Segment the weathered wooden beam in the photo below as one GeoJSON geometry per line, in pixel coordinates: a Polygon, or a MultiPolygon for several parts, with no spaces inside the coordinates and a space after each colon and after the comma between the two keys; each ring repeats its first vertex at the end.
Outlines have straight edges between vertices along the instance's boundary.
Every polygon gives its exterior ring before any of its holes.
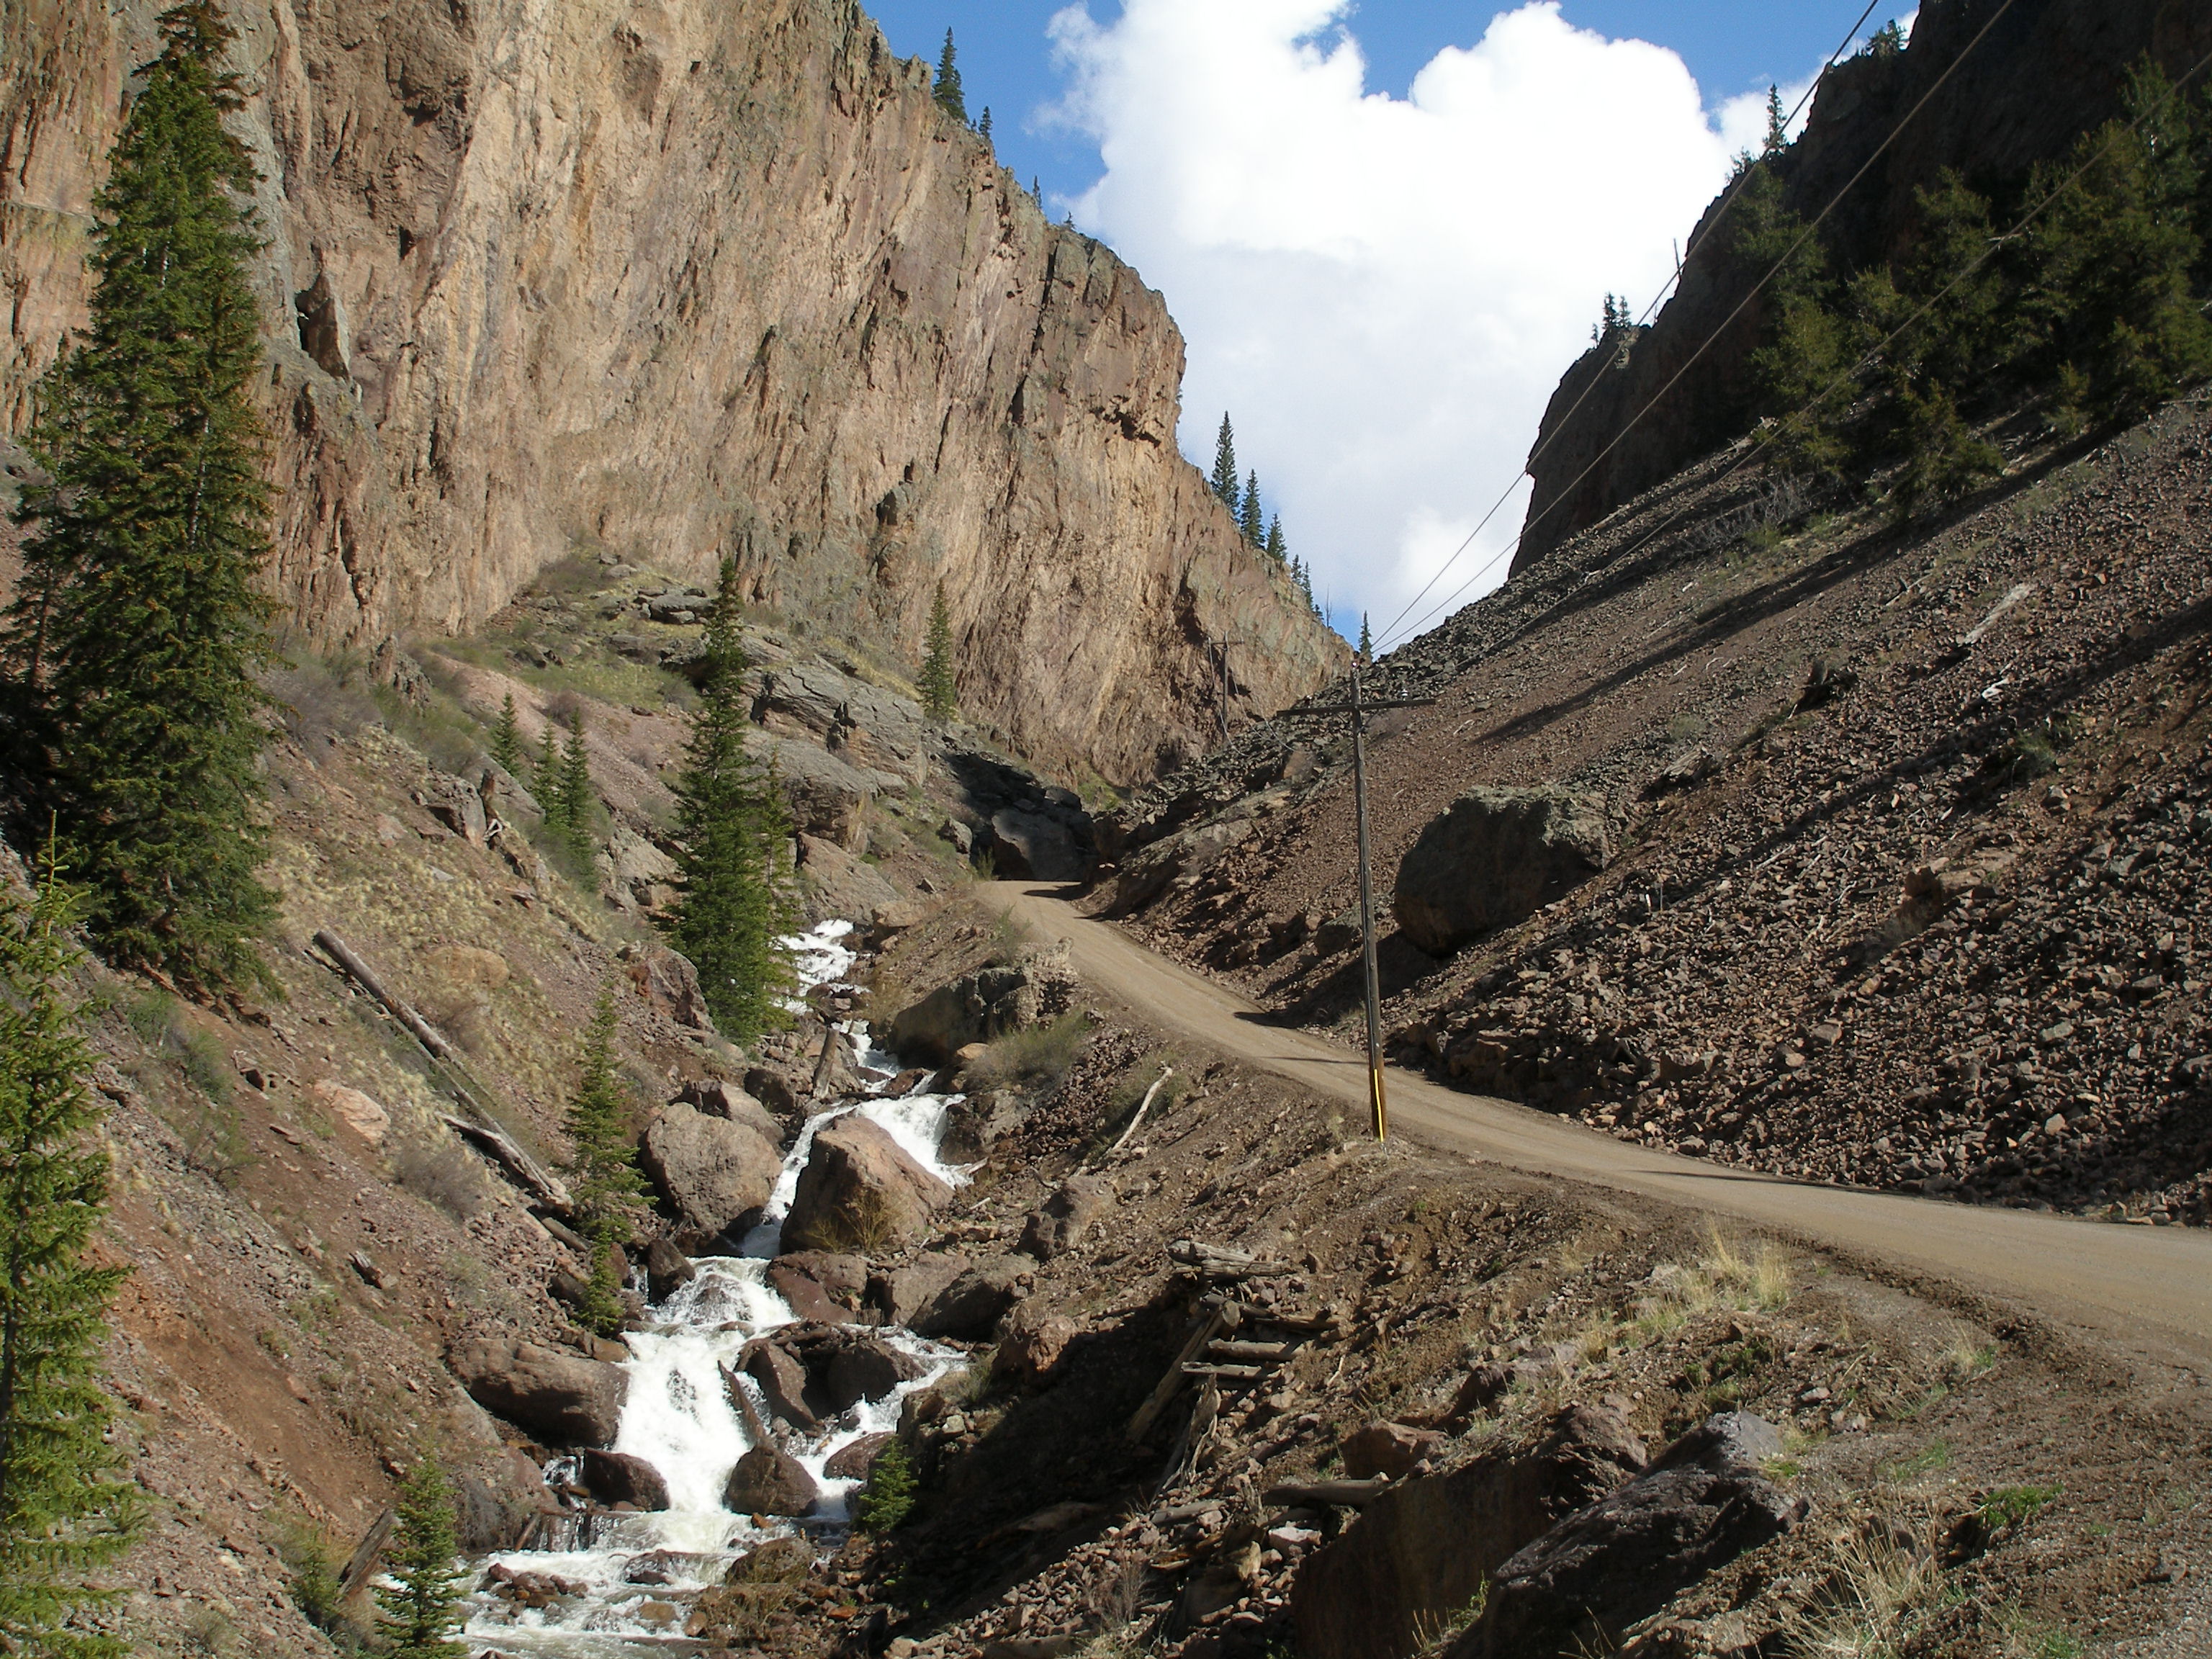
{"type": "Polygon", "coordinates": [[[544,1207],[565,1214],[572,1211],[573,1200],[564,1184],[545,1170],[506,1133],[494,1126],[472,1119],[441,1113],[441,1120],[458,1133],[489,1152],[544,1207]]]}
{"type": "Polygon", "coordinates": [[[1212,1378],[1231,1381],[1250,1381],[1259,1379],[1264,1373],[1265,1368],[1258,1365],[1197,1363],[1186,1363],[1180,1369],[1185,1376],[1212,1378]]]}
{"type": "Polygon", "coordinates": [[[333,958],[372,998],[386,1008],[435,1059],[451,1061],[454,1057],[449,1043],[410,1006],[391,991],[337,933],[328,928],[317,932],[314,942],[333,958]]]}
{"type": "Polygon", "coordinates": [[[1289,1350],[1291,1345],[1282,1342],[1252,1341],[1218,1340],[1208,1344],[1206,1352],[1208,1358],[1242,1362],[1270,1361],[1280,1360],[1289,1350]]]}
{"type": "Polygon", "coordinates": [[[1174,1363],[1130,1421],[1126,1436],[1132,1443],[1140,1443],[1186,1381],[1182,1367],[1196,1360],[1210,1342],[1229,1326],[1220,1310],[1214,1310],[1201,1321],[1174,1363]]]}

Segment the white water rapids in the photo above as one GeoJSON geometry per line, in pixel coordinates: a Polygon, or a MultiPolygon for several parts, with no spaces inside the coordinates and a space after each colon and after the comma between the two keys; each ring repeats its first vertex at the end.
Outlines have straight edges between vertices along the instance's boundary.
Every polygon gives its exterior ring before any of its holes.
{"type": "MultiPolygon", "coordinates": [[[[751,1337],[795,1320],[792,1310],[764,1279],[817,1131],[831,1120],[854,1112],[877,1121],[915,1161],[955,1186],[966,1174],[938,1158],[948,1107],[960,1097],[918,1095],[892,1100],[870,1093],[849,1097],[808,1121],[794,1139],[763,1219],[744,1239],[741,1256],[699,1259],[695,1277],[651,1310],[652,1328],[627,1335],[629,1387],[613,1449],[647,1460],[666,1480],[672,1508],[657,1513],[576,1515],[558,1523],[568,1549],[502,1552],[474,1563],[478,1582],[493,1565],[572,1581],[584,1590],[534,1609],[480,1589],[467,1599],[469,1650],[599,1659],[644,1651],[686,1652],[702,1646],[682,1636],[690,1601],[698,1590],[717,1583],[735,1556],[783,1533],[842,1531],[856,1481],[826,1477],[823,1467],[838,1450],[864,1435],[895,1429],[905,1396],[939,1381],[962,1357],[896,1328],[878,1334],[927,1364],[925,1373],[881,1401],[858,1404],[814,1436],[793,1437],[787,1448],[817,1480],[823,1496],[805,1520],[763,1528],[721,1506],[729,1473],[751,1443],[723,1380],[751,1337]],[[628,1573],[648,1569],[659,1583],[629,1583],[628,1573]]],[[[833,921],[782,941],[792,951],[802,990],[842,981],[856,963],[850,922],[833,921]]],[[[840,1026],[859,1046],[868,1088],[879,1088],[898,1069],[893,1057],[871,1047],[864,1021],[840,1026]]],[[[764,1420],[766,1404],[750,1378],[741,1380],[764,1420]]]]}

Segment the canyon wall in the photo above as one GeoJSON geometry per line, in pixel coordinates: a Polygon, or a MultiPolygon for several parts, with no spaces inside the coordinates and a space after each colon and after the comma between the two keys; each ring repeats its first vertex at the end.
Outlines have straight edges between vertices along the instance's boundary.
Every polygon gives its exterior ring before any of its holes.
{"type": "MultiPolygon", "coordinates": [[[[2128,72],[2148,54],[2179,80],[2212,52],[2212,11],[2195,0],[1927,0],[1905,52],[1856,57],[1839,64],[1821,85],[1802,137],[1776,161],[1784,204],[1809,222],[1828,210],[1820,234],[1835,269],[1847,273],[1889,257],[1913,231],[1917,192],[1954,168],[2007,210],[2034,164],[2063,155],[2079,133],[2124,111],[2128,72]]],[[[1513,571],[1527,570],[1563,542],[1746,428],[1751,395],[1749,362],[1765,320],[1758,298],[1737,310],[1765,269],[1742,268],[1717,227],[1718,198],[1692,235],[1679,286],[1652,325],[1624,352],[1617,340],[1592,349],[1567,372],[1547,410],[1528,465],[1535,486],[1513,571]]],[[[2190,88],[2201,99],[2205,82],[2201,72],[2190,88]]]]}
{"type": "MultiPolygon", "coordinates": [[[[1224,641],[1237,714],[1265,714],[1324,683],[1345,653],[1279,574],[1248,549],[1175,444],[1183,344],[1161,298],[1101,245],[1048,220],[981,139],[935,108],[924,64],[897,58],[858,7],[830,0],[237,0],[234,59],[250,97],[234,124],[261,165],[270,414],[282,494],[274,580],[287,607],[317,643],[371,649],[397,634],[465,631],[562,559],[609,555],[696,580],[734,557],[749,600],[912,662],[940,581],[956,622],[963,708],[1036,759],[1131,781],[1211,741],[1224,641]]],[[[137,65],[153,54],[155,0],[0,0],[0,283],[10,301],[0,355],[0,422],[20,434],[35,380],[83,312],[90,205],[137,65]]]]}

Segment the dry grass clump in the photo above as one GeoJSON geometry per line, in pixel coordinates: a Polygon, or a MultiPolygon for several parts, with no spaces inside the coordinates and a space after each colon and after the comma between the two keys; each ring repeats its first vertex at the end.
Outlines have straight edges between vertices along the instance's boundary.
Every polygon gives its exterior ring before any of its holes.
{"type": "Polygon", "coordinates": [[[1051,1021],[1011,1032],[990,1044],[987,1053],[969,1069],[963,1086],[973,1089],[1026,1085],[1051,1087],[1066,1075],[1091,1034],[1090,1022],[1081,1012],[1072,1012],[1051,1021]]]}
{"type": "Polygon", "coordinates": [[[1787,1305],[1794,1290],[1790,1258],[1779,1247],[1763,1240],[1747,1250],[1715,1229],[1708,1237],[1707,1250],[1692,1264],[1662,1264],[1652,1273],[1653,1293],[1639,1301],[1628,1330],[1638,1341],[1648,1341],[1672,1333],[1701,1315],[1711,1312],[1774,1312],[1787,1305]]]}

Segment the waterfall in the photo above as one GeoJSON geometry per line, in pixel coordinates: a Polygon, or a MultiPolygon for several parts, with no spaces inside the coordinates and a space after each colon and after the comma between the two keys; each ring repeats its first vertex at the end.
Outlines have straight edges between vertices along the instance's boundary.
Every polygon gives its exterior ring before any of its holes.
{"type": "MultiPolygon", "coordinates": [[[[786,1157],[771,1200],[737,1256],[698,1259],[694,1277],[652,1309],[650,1328],[627,1334],[629,1387],[612,1450],[644,1458],[667,1483],[671,1509],[653,1513],[576,1515],[540,1532],[538,1541],[560,1547],[501,1552],[475,1563],[480,1585],[467,1601],[466,1640],[514,1654],[596,1659],[637,1653],[632,1642],[680,1637],[689,1601],[719,1580],[735,1557],[772,1537],[796,1531],[837,1534],[849,1522],[849,1503],[858,1481],[826,1477],[823,1465],[856,1438],[896,1428],[905,1396],[939,1382],[963,1357],[898,1328],[874,1328],[874,1333],[924,1363],[924,1373],[880,1401],[859,1404],[811,1437],[793,1434],[786,1446],[821,1486],[822,1498],[807,1518],[762,1527],[721,1507],[729,1473],[752,1443],[724,1382],[749,1340],[796,1319],[791,1307],[764,1279],[817,1132],[834,1119],[854,1112],[878,1122],[910,1157],[951,1185],[964,1184],[968,1173],[939,1158],[948,1108],[960,1097],[919,1095],[893,1099],[869,1092],[838,1102],[805,1123],[786,1157]],[[538,1608],[493,1593],[488,1571],[544,1575],[554,1594],[538,1608]],[[654,1582],[629,1582],[640,1571],[654,1582]]],[[[836,921],[787,939],[803,991],[842,980],[859,959],[847,944],[853,924],[836,921]]],[[[897,1069],[893,1057],[871,1047],[865,1021],[840,1027],[859,1045],[867,1088],[880,1088],[897,1069]]],[[[763,1419],[765,1406],[750,1378],[739,1378],[763,1419]]],[[[552,1473],[566,1474],[577,1460],[558,1459],[552,1473]]]]}

